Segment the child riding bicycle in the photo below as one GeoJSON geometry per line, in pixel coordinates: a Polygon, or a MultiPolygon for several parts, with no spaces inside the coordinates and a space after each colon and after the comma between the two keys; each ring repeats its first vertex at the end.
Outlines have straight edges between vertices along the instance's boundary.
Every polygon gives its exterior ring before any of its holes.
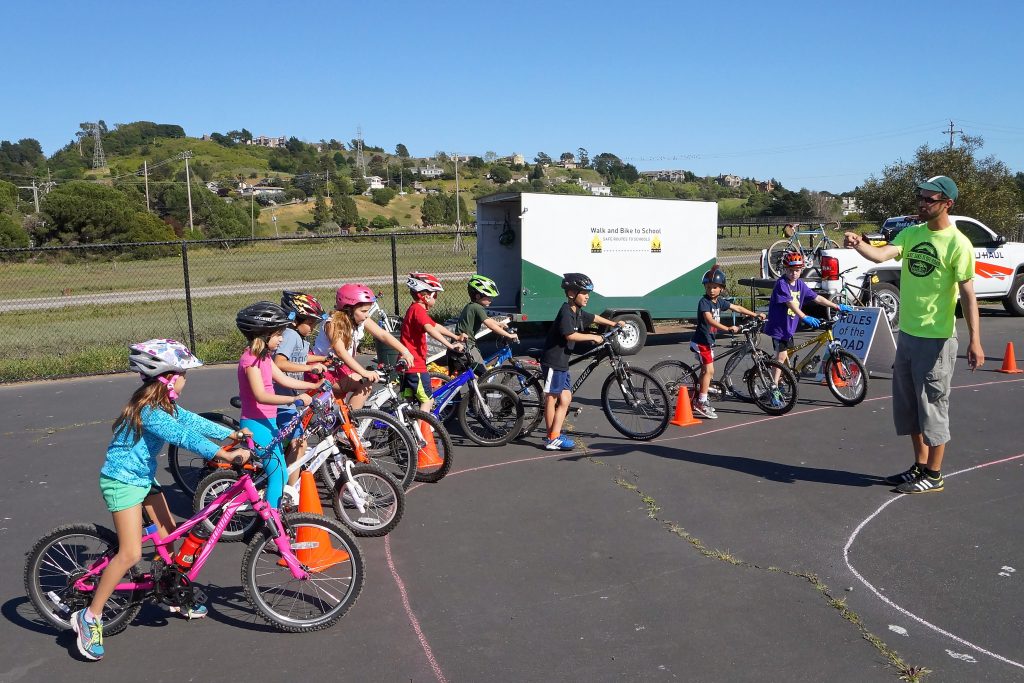
{"type": "Polygon", "coordinates": [[[519,341],[518,336],[507,331],[508,323],[501,324],[488,316],[486,309],[499,294],[496,284],[492,279],[476,273],[470,279],[467,286],[470,301],[460,313],[455,329],[456,334],[465,334],[466,351],[471,355],[476,373],[480,376],[486,369],[483,358],[477,347],[475,335],[482,325],[492,331],[495,335],[515,342],[519,341]]]}
{"type": "MultiPolygon", "coordinates": [[[[245,449],[228,450],[216,446],[210,439],[244,438],[249,432],[242,430],[236,432],[181,408],[176,402],[186,383],[186,371],[203,365],[183,344],[169,339],[153,339],[130,346],[129,368],[140,374],[143,384],[133,394],[112,427],[114,435],[107,450],[106,459],[100,473],[100,487],[118,534],[118,551],[102,574],[89,606],[71,615],[70,622],[76,634],[78,651],[87,659],[98,660],[104,656],[102,617],[104,606],[127,571],[140,561],[142,552],[143,508],[157,526],[161,536],[166,536],[177,527],[156,479],[157,456],[169,442],[197,453],[206,459],[248,460],[250,453],[245,449]]],[[[206,616],[206,606],[198,605],[183,614],[190,619],[206,616]]]]}
{"type": "MultiPolygon", "coordinates": [[[[786,364],[789,356],[788,352],[793,346],[793,337],[801,320],[810,327],[816,329],[822,324],[818,318],[804,313],[803,308],[807,302],[812,301],[819,305],[846,313],[852,312],[852,306],[835,303],[813,291],[800,277],[806,264],[801,252],[793,251],[785,254],[782,260],[783,275],[777,280],[770,299],[767,321],[763,332],[773,340],[773,348],[780,363],[786,364]]],[[[773,379],[777,384],[781,373],[776,369],[773,379]]]]}
{"type": "Polygon", "coordinates": [[[406,312],[403,322],[400,341],[412,354],[414,361],[406,371],[403,381],[403,392],[406,397],[419,403],[421,409],[429,413],[433,404],[430,380],[426,362],[428,334],[451,351],[461,351],[463,347],[462,343],[467,335],[457,335],[448,330],[444,325],[438,325],[427,312],[436,304],[438,293],[444,291],[437,277],[429,273],[409,273],[407,284],[413,301],[406,312]],[[451,338],[455,343],[447,341],[451,338]]]}
{"type": "Polygon", "coordinates": [[[708,398],[709,389],[714,376],[714,357],[715,335],[717,330],[735,333],[739,331],[740,327],[724,325],[720,320],[721,312],[732,310],[748,317],[764,318],[764,313],[756,313],[740,305],[721,298],[727,283],[725,272],[716,265],[704,273],[702,280],[706,294],[698,301],[696,329],[691,338],[690,350],[694,352],[701,367],[698,395],[693,407],[694,412],[711,420],[718,417],[708,398]]]}

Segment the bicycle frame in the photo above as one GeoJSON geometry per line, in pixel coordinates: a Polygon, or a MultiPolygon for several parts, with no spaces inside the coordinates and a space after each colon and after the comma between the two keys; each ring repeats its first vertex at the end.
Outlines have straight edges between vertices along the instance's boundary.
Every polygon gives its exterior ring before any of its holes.
{"type": "Polygon", "coordinates": [[[448,382],[442,385],[432,392],[431,397],[434,401],[432,413],[440,419],[443,409],[460,395],[462,388],[466,385],[471,383],[477,396],[481,401],[482,408],[486,411],[487,407],[479,393],[476,383],[477,378],[472,369],[468,369],[448,382]]]}
{"type": "Polygon", "coordinates": [[[827,324],[823,330],[810,339],[788,350],[790,358],[787,364],[793,371],[798,380],[802,373],[808,369],[816,359],[820,362],[820,357],[815,356],[822,347],[826,347],[831,351],[832,347],[839,344],[833,335],[831,324],[827,324]],[[798,364],[796,352],[804,349],[813,345],[814,347],[811,351],[807,353],[805,359],[798,364]]]}
{"type": "MultiPolygon", "coordinates": [[[[160,537],[156,524],[147,526],[141,542],[152,541],[161,559],[168,565],[173,564],[173,556],[169,549],[173,547],[174,542],[181,538],[219,509],[224,508],[224,513],[187,572],[183,575],[191,582],[195,581],[234,514],[244,505],[250,505],[268,525],[280,553],[295,579],[306,580],[310,575],[303,568],[294,553],[287,535],[283,531],[280,514],[261,498],[250,476],[246,472],[235,483],[197,514],[177,527],[175,531],[165,537],[160,537]]],[[[97,579],[109,563],[112,557],[106,556],[89,569],[88,573],[76,580],[74,587],[83,592],[92,592],[96,585],[90,585],[90,579],[97,579]]],[[[117,583],[115,591],[150,591],[156,589],[156,583],[151,577],[140,581],[117,583]]]]}

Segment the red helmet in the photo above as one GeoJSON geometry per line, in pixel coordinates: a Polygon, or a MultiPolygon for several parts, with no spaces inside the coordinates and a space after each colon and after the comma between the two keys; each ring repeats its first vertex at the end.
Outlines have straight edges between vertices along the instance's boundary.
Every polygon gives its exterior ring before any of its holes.
{"type": "Polygon", "coordinates": [[[365,285],[357,283],[353,283],[344,285],[338,288],[336,296],[336,308],[340,310],[343,306],[352,306],[365,303],[371,303],[375,302],[376,298],[372,290],[365,285]]]}
{"type": "Polygon", "coordinates": [[[327,317],[319,301],[312,295],[300,292],[288,291],[282,292],[281,306],[295,318],[301,317],[310,318],[325,318],[327,317]]]}
{"type": "Polygon", "coordinates": [[[782,260],[783,265],[788,268],[793,268],[798,267],[803,268],[805,265],[805,261],[801,252],[791,251],[785,253],[782,260]]]}
{"type": "Polygon", "coordinates": [[[417,293],[424,292],[439,292],[444,291],[438,279],[434,274],[418,272],[416,273],[410,273],[407,280],[407,285],[412,291],[417,293]]]}

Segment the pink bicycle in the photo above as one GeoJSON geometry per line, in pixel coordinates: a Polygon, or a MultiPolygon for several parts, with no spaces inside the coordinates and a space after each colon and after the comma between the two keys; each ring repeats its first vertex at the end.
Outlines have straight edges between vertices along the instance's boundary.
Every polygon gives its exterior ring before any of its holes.
{"type": "MultiPolygon", "coordinates": [[[[203,592],[193,585],[231,519],[241,507],[255,512],[265,521],[262,529],[250,540],[242,559],[241,576],[246,597],[263,620],[282,631],[307,632],[331,627],[348,611],[360,594],[364,580],[363,564],[358,546],[340,522],[310,513],[280,514],[261,499],[248,471],[238,467],[239,479],[203,509],[163,539],[153,524],[144,529],[143,542],[152,541],[158,554],[146,572],[138,564],[128,572],[107,603],[103,616],[105,635],[113,635],[126,628],[147,600],[180,608],[184,611],[207,600],[203,592]],[[201,522],[223,511],[207,540],[201,522]],[[186,538],[178,552],[172,555],[174,541],[186,538]]],[[[58,527],[38,541],[28,555],[25,570],[25,588],[35,609],[50,625],[67,630],[72,613],[88,605],[101,573],[118,550],[116,533],[99,525],[80,523],[58,527]]]]}

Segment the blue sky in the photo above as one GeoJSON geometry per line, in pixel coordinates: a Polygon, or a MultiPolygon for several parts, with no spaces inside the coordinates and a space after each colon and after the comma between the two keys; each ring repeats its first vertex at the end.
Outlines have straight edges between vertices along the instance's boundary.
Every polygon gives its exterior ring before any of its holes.
{"type": "Polygon", "coordinates": [[[361,124],[366,142],[391,150],[401,141],[418,157],[440,150],[470,154],[521,152],[530,160],[540,150],[554,157],[565,151],[612,152],[644,169],[684,168],[702,175],[725,173],[780,180],[791,189],[849,190],[896,159],[911,159],[918,145],[946,145],[948,124],[985,138],[984,152],[1004,161],[1014,172],[1024,170],[1024,52],[1019,35],[1024,9],[1011,2],[704,2],[441,2],[179,2],[171,3],[19,3],[5,10],[5,99],[0,111],[0,139],[37,138],[48,155],[72,139],[79,122],[102,119],[109,124],[142,120],[181,124],[190,136],[245,127],[257,135],[293,135],[303,140],[351,139],[361,124]]]}

